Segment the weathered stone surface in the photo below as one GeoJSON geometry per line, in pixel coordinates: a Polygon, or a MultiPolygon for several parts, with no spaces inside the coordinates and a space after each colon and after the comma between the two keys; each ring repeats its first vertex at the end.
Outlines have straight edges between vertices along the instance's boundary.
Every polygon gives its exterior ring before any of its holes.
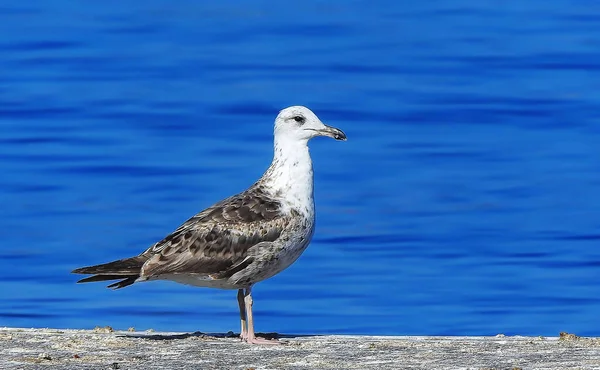
{"type": "Polygon", "coordinates": [[[0,328],[0,369],[225,369],[395,369],[600,369],[600,339],[579,337],[565,334],[559,338],[523,337],[389,337],[357,336],[291,336],[280,339],[283,345],[251,346],[227,335],[215,336],[200,334],[112,331],[109,327],[92,330],[21,329],[13,328],[0,328]]]}

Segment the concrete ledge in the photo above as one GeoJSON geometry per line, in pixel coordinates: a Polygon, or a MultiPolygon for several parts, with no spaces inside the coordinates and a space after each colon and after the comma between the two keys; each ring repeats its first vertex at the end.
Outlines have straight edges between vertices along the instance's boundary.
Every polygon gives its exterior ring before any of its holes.
{"type": "Polygon", "coordinates": [[[582,338],[569,334],[551,338],[533,337],[386,337],[360,336],[290,336],[279,339],[285,344],[276,346],[250,346],[229,335],[209,335],[198,333],[116,332],[109,328],[98,328],[94,330],[68,330],[0,328],[0,369],[177,369],[256,369],[440,369],[600,369],[600,338],[582,338]]]}

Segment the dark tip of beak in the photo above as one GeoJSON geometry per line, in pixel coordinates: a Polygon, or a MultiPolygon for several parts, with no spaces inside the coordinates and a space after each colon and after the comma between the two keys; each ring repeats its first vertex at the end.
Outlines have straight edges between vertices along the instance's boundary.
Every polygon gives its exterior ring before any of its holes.
{"type": "Polygon", "coordinates": [[[343,132],[339,131],[341,132],[339,133],[334,134],[333,138],[340,141],[345,141],[347,140],[347,136],[343,132]]]}
{"type": "Polygon", "coordinates": [[[347,137],[345,133],[341,130],[334,127],[328,126],[327,127],[326,132],[327,136],[329,136],[339,141],[346,141],[347,137]]]}

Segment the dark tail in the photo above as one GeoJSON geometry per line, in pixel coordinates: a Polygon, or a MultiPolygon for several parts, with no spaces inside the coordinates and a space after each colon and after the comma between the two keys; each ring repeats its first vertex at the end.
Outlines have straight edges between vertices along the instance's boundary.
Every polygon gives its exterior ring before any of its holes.
{"type": "Polygon", "coordinates": [[[119,289],[131,285],[139,278],[142,266],[143,266],[147,259],[141,256],[135,256],[137,257],[128,258],[94,266],[84,267],[73,270],[72,273],[81,274],[91,274],[94,275],[80,280],[76,283],[83,283],[100,281],[115,280],[122,280],[107,286],[110,288],[119,289]]]}

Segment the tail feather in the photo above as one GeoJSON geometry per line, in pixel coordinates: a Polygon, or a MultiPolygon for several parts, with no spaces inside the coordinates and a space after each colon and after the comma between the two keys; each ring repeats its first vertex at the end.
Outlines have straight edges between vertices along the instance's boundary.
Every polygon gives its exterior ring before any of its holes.
{"type": "Polygon", "coordinates": [[[140,256],[127,258],[103,264],[79,268],[72,271],[72,273],[81,274],[113,275],[139,275],[141,269],[147,258],[140,256]]]}
{"type": "Polygon", "coordinates": [[[108,288],[119,289],[133,284],[137,280],[138,276],[134,277],[129,277],[122,280],[114,283],[107,286],[108,288]]]}
{"type": "Polygon", "coordinates": [[[84,278],[78,281],[78,283],[83,283],[111,280],[124,279],[107,286],[110,288],[119,289],[131,285],[139,278],[142,267],[147,259],[141,256],[136,256],[103,264],[79,268],[72,271],[72,273],[81,274],[92,274],[93,276],[84,278]]]}
{"type": "Polygon", "coordinates": [[[103,281],[114,280],[127,278],[130,276],[124,275],[92,275],[94,276],[86,277],[76,282],[79,283],[85,283],[103,281]]]}

